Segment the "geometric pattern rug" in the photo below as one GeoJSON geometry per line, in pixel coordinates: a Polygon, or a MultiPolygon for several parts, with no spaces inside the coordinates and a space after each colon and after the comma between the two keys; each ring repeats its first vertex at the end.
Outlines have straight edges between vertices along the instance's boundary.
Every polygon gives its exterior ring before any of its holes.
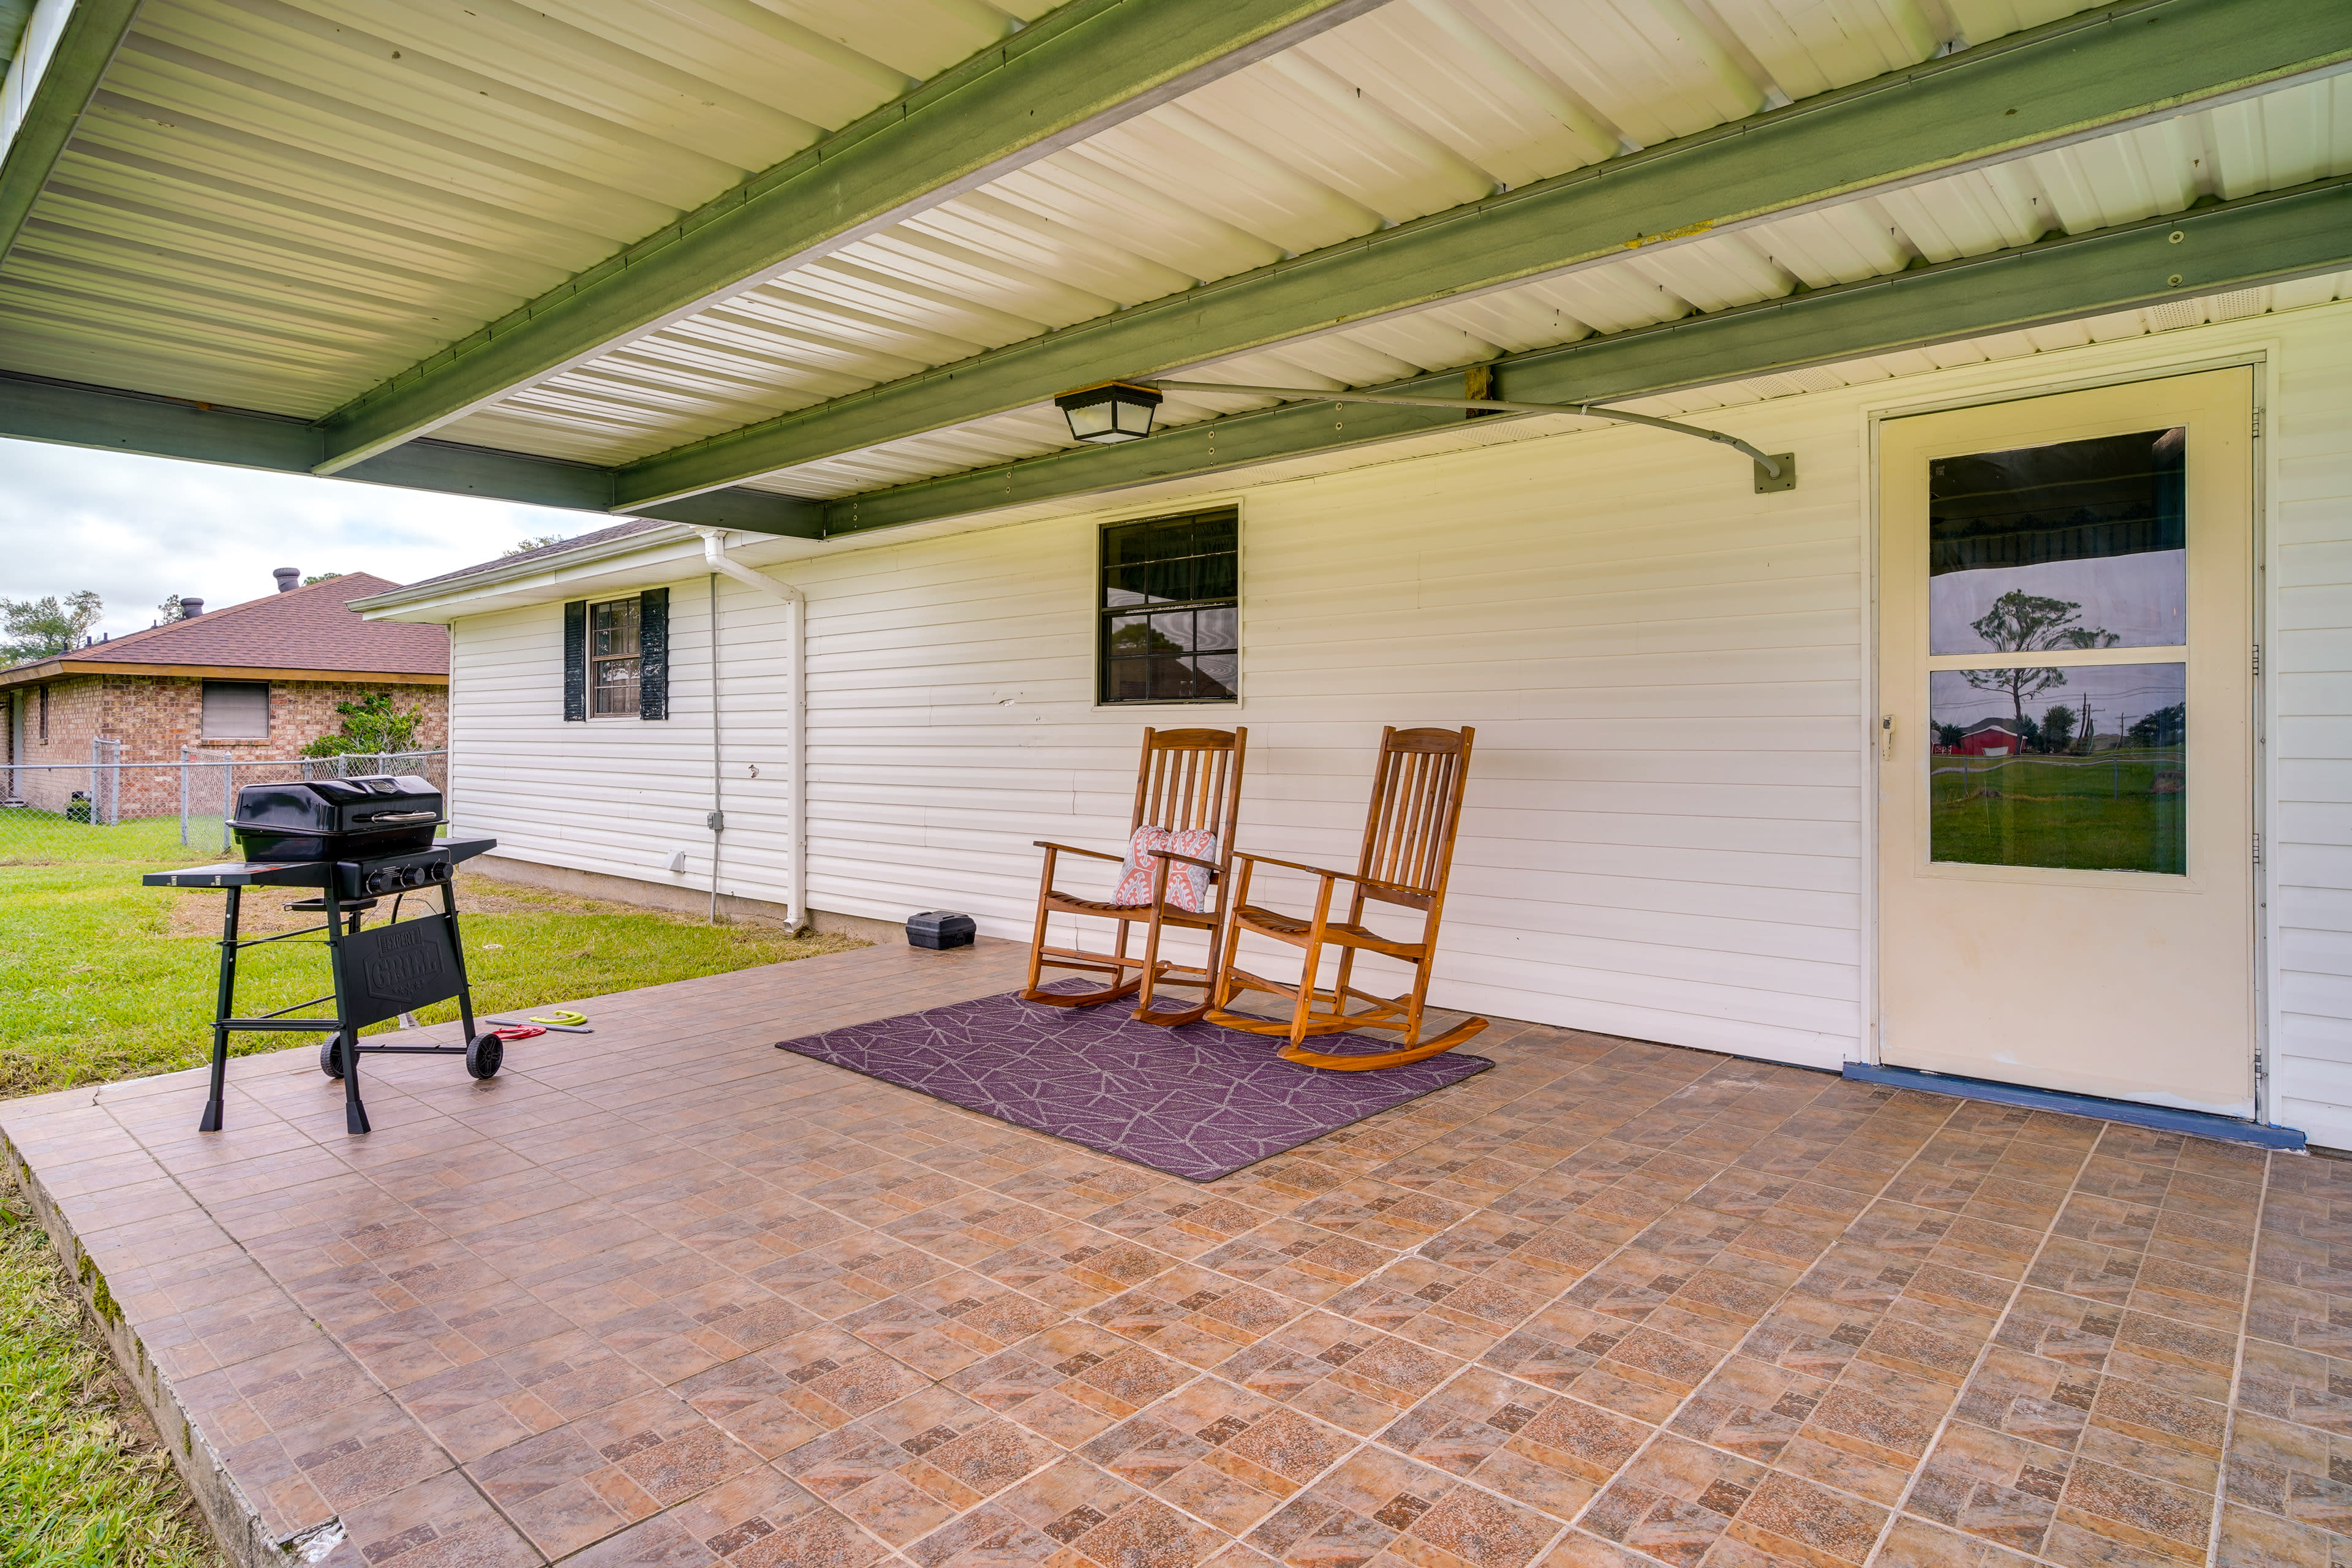
{"type": "MultiPolygon", "coordinates": [[[[1083,1009],[1025,1004],[1011,993],[783,1041],[778,1047],[1186,1179],[1208,1182],[1493,1067],[1490,1059],[1453,1052],[1377,1072],[1336,1072],[1285,1061],[1271,1040],[1203,1022],[1172,1028],[1134,1022],[1131,999],[1083,1009]]],[[[1393,1043],[1357,1034],[1321,1037],[1316,1048],[1342,1055],[1392,1049],[1393,1043]]]]}

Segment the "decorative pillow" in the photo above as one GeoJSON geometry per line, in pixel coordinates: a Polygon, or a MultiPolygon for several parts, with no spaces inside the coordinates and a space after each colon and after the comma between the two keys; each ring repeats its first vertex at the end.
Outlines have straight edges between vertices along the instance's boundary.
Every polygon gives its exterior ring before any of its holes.
{"type": "MultiPolygon", "coordinates": [[[[1136,829],[1122,864],[1119,880],[1109,900],[1118,907],[1144,907],[1151,903],[1153,884],[1161,850],[1207,860],[1218,858],[1218,839],[1205,828],[1172,831],[1148,824],[1136,829]]],[[[1202,912],[1206,903],[1210,872],[1204,868],[1171,860],[1166,888],[1169,906],[1189,912],[1202,912]]]]}

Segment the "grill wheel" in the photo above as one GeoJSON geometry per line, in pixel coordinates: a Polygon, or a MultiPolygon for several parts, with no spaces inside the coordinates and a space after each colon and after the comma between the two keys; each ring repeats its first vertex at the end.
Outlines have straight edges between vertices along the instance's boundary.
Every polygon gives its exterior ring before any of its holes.
{"type": "Polygon", "coordinates": [[[320,1047],[319,1063],[321,1072],[330,1079],[340,1079],[344,1076],[339,1047],[342,1037],[339,1033],[330,1035],[320,1047]]]}
{"type": "Polygon", "coordinates": [[[488,1079],[498,1074],[503,1059],[504,1042],[496,1033],[485,1033],[473,1039],[467,1048],[466,1058],[467,1072],[476,1079],[488,1079]]]}

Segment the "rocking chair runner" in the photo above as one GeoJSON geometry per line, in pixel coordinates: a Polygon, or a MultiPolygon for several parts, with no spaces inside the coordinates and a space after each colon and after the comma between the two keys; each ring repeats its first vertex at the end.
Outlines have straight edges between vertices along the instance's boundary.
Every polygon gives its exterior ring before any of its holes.
{"type": "Polygon", "coordinates": [[[1206,1017],[1220,1026],[1286,1040],[1278,1055],[1302,1064],[1345,1072],[1385,1068],[1442,1054],[1485,1029],[1487,1020],[1472,1017],[1430,1040],[1421,1039],[1422,1014],[1445,897],[1474,731],[1384,729],[1358,868],[1353,874],[1241,851],[1232,920],[1206,1017]],[[1294,917],[1249,903],[1251,876],[1258,864],[1278,866],[1321,879],[1310,917],[1294,917]],[[1296,987],[1261,978],[1234,966],[1242,931],[1255,932],[1303,950],[1301,979],[1296,987]],[[1381,953],[1414,967],[1410,992],[1393,998],[1377,997],[1349,984],[1358,952],[1381,953]],[[1363,1055],[1325,1053],[1306,1048],[1306,1037],[1365,1027],[1401,1032],[1404,1040],[1394,1051],[1363,1055]],[[1391,940],[1362,923],[1368,900],[1423,912],[1419,940],[1391,940]],[[1227,1006],[1239,990],[1258,990],[1293,998],[1289,1019],[1232,1013],[1227,1006]],[[1340,949],[1334,984],[1328,991],[1315,985],[1324,947],[1340,949]],[[1333,895],[1342,881],[1351,888],[1345,920],[1332,919],[1333,895]],[[1349,1013],[1350,1000],[1367,1005],[1349,1013]]]}
{"type": "Polygon", "coordinates": [[[1223,888],[1230,872],[1247,729],[1160,731],[1145,729],[1129,835],[1148,824],[1171,830],[1206,829],[1217,837],[1213,860],[1160,851],[1148,904],[1126,905],[1067,895],[1055,887],[1057,860],[1062,853],[1121,862],[1121,856],[1038,840],[1045,854],[1024,1000],[1055,1006],[1087,1007],[1135,994],[1137,1020],[1175,1027],[1203,1017],[1222,951],[1223,888]],[[1108,953],[1046,946],[1047,919],[1055,913],[1117,921],[1116,950],[1108,953]],[[1170,925],[1208,932],[1207,965],[1198,969],[1159,959],[1161,931],[1170,925]],[[1186,910],[1169,901],[1168,884],[1175,863],[1203,868],[1209,885],[1199,911],[1186,910]],[[1105,985],[1073,994],[1041,989],[1041,969],[1046,967],[1109,974],[1105,985]],[[1170,982],[1203,988],[1199,1005],[1170,1010],[1154,1009],[1155,988],[1170,982]],[[1130,928],[1138,922],[1147,927],[1141,957],[1129,957],[1130,928]]]}

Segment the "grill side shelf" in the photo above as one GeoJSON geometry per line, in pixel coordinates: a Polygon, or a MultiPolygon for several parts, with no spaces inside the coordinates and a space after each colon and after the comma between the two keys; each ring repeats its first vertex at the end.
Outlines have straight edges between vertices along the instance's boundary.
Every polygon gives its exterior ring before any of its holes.
{"type": "MultiPolygon", "coordinates": [[[[324,887],[332,872],[331,861],[318,860],[297,862],[258,862],[231,861],[145,874],[140,879],[143,886],[220,889],[256,886],[288,887],[324,887]]],[[[436,841],[434,847],[445,851],[452,864],[465,861],[496,847],[496,838],[469,837],[436,841]]]]}

